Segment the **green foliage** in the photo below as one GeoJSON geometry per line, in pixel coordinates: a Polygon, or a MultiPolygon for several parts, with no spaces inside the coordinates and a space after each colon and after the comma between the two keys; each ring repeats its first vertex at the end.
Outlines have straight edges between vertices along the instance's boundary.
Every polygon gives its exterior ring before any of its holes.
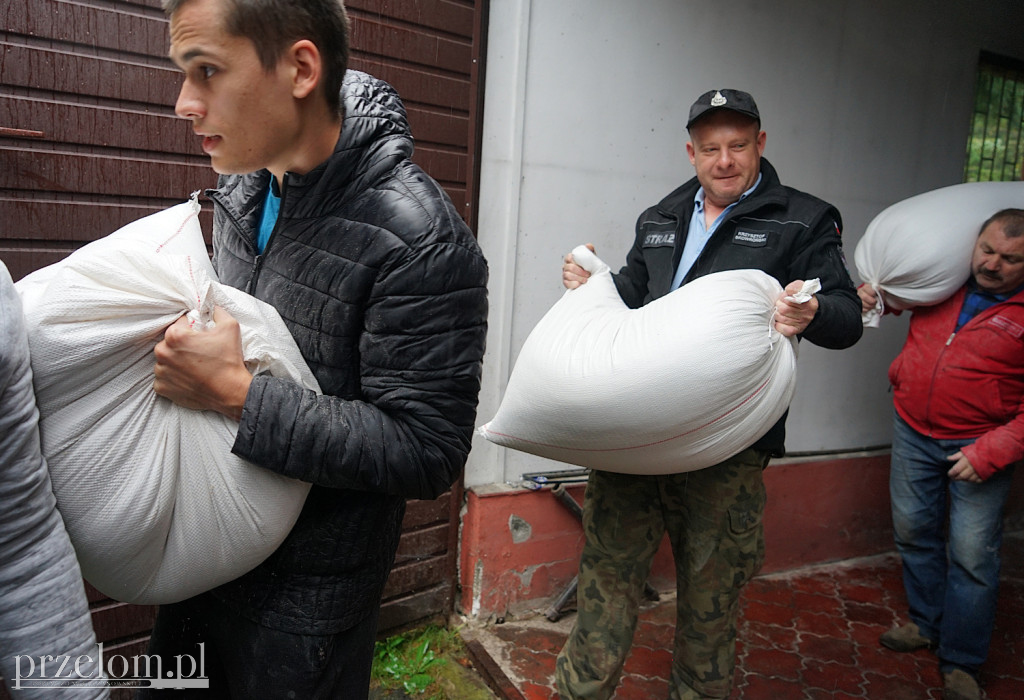
{"type": "Polygon", "coordinates": [[[456,631],[433,625],[390,637],[376,643],[372,678],[382,687],[388,689],[400,688],[411,696],[428,700],[446,700],[437,682],[443,671],[443,667],[452,663],[446,656],[461,653],[461,644],[456,631]]]}
{"type": "Polygon", "coordinates": [[[964,181],[1007,181],[1020,179],[1022,166],[1024,162],[1024,71],[983,63],[979,69],[975,106],[968,143],[964,177],[964,181]]]}

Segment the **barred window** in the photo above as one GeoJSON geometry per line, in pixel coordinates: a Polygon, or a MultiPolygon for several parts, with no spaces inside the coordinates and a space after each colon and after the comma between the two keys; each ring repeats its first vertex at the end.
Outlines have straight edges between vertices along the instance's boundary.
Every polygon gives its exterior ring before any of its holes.
{"type": "Polygon", "coordinates": [[[1024,180],[1024,62],[983,52],[979,64],[975,103],[967,149],[964,182],[1024,180]]]}

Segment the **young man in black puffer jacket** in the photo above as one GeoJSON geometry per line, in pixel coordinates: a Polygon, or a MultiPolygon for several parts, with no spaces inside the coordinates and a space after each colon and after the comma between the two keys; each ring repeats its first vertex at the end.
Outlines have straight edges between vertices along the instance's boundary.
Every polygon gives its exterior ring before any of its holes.
{"type": "Polygon", "coordinates": [[[175,111],[190,120],[221,179],[218,188],[207,193],[214,203],[214,265],[221,279],[277,307],[321,386],[322,397],[286,380],[248,374],[239,352],[237,323],[218,309],[213,332],[193,332],[183,321],[170,327],[156,350],[156,392],[184,406],[221,412],[240,421],[234,452],[258,466],[314,484],[296,526],[281,547],[255,570],[204,595],[160,609],[150,653],[194,655],[203,642],[211,686],[225,696],[252,698],[366,698],[380,597],[395,555],[406,498],[433,499],[449,488],[464,467],[473,431],[486,326],[486,264],[472,235],[439,185],[410,161],[413,145],[402,102],[389,84],[347,69],[347,20],[339,0],[274,0],[256,5],[245,0],[173,0],[164,4],[171,19],[171,56],[186,74],[175,111]]]}

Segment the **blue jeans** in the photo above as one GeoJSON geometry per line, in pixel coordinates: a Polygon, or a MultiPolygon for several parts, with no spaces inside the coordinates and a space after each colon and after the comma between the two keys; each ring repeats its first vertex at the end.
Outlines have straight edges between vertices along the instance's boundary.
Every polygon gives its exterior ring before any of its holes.
{"type": "Polygon", "coordinates": [[[943,440],[929,438],[915,431],[896,414],[891,459],[890,490],[896,546],[902,557],[904,585],[909,606],[909,616],[925,636],[939,643],[937,652],[943,673],[958,667],[974,675],[987,657],[994,621],[1001,559],[1000,554],[1003,531],[1003,512],[1010,488],[1013,468],[1009,467],[980,484],[952,480],[946,475],[953,463],[946,458],[975,440],[943,440]]]}

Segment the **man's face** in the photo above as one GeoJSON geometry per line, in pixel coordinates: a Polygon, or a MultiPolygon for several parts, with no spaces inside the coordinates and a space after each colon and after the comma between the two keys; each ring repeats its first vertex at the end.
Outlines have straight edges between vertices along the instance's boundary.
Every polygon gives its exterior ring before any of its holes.
{"type": "Polygon", "coordinates": [[[1002,225],[998,222],[993,222],[982,231],[977,241],[972,258],[972,273],[979,287],[984,290],[994,294],[1004,294],[1012,291],[1024,284],[1024,236],[1009,238],[1004,233],[1002,225]]]}
{"type": "Polygon", "coordinates": [[[691,126],[687,151],[691,162],[694,166],[698,180],[705,190],[705,202],[721,209],[735,202],[756,182],[759,172],[760,158],[764,150],[766,136],[764,131],[759,131],[755,121],[729,110],[720,110],[707,115],[691,126]]]}
{"type": "Polygon", "coordinates": [[[248,38],[229,35],[223,28],[224,0],[189,0],[170,18],[171,59],[185,72],[184,80],[175,108],[177,115],[191,120],[196,134],[202,137],[202,149],[210,156],[213,169],[220,174],[247,173],[266,168],[279,175],[287,170],[295,147],[299,121],[287,74],[280,64],[268,74],[261,64],[253,44],[248,38]]]}

